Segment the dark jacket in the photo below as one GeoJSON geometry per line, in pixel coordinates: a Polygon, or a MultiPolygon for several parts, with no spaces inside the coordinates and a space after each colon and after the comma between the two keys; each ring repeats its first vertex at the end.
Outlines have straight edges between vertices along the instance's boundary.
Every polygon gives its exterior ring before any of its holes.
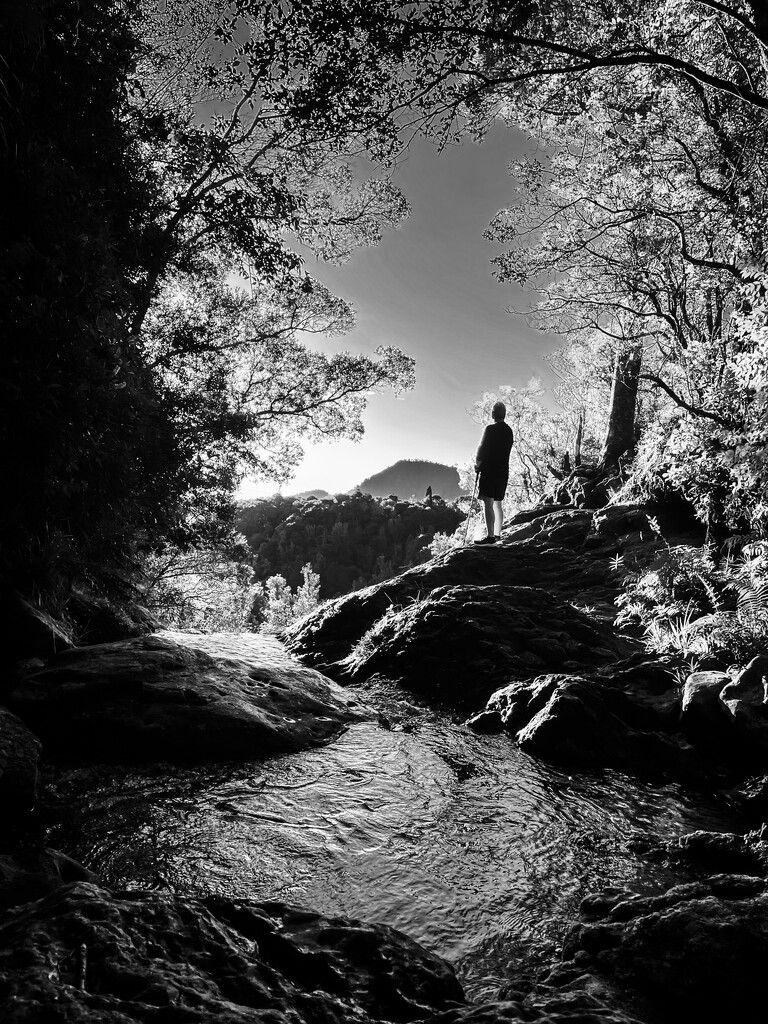
{"type": "Polygon", "coordinates": [[[507,476],[509,471],[509,457],[514,438],[512,429],[503,421],[497,421],[486,426],[475,459],[475,470],[500,476],[507,476]]]}

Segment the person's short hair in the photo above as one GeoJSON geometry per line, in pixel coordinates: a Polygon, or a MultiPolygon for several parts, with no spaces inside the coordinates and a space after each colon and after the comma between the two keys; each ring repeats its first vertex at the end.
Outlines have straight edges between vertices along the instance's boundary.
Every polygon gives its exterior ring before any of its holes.
{"type": "Polygon", "coordinates": [[[506,416],[506,407],[503,402],[497,401],[492,408],[492,418],[496,421],[504,420],[506,416]]]}

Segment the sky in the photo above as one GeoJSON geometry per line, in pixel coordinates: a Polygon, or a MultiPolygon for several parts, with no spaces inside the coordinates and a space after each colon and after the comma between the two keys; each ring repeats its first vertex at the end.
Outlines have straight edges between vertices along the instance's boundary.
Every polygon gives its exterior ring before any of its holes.
{"type": "MultiPolygon", "coordinates": [[[[493,215],[512,200],[514,184],[507,164],[522,154],[527,144],[521,133],[498,124],[481,145],[469,141],[439,153],[427,140],[417,139],[392,176],[410,202],[412,213],[399,229],[387,233],[379,245],[358,250],[344,266],[331,266],[313,258],[305,265],[309,273],[352,304],[356,312],[356,327],[340,339],[330,339],[323,348],[372,354],[379,344],[395,345],[416,359],[416,386],[399,400],[391,392],[371,397],[364,415],[365,435],[359,442],[342,441],[307,447],[306,455],[293,480],[280,488],[284,494],[319,488],[332,492],[349,491],[363,480],[401,459],[420,459],[454,465],[472,460],[482,429],[466,412],[481,395],[502,385],[523,386],[535,374],[548,386],[553,381],[542,356],[558,346],[557,341],[529,328],[523,317],[506,312],[510,304],[521,305],[520,289],[494,280],[490,260],[502,249],[482,237],[493,215]]],[[[240,492],[245,499],[274,494],[279,488],[272,482],[245,481],[240,492]]]]}

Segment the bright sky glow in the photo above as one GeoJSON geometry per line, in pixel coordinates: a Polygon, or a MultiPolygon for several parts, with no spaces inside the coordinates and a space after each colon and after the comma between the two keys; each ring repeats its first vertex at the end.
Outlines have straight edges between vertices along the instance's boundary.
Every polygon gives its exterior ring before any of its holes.
{"type": "MultiPolygon", "coordinates": [[[[322,348],[370,353],[380,344],[394,344],[416,359],[417,386],[400,400],[389,394],[373,396],[364,417],[366,432],[361,442],[339,442],[311,447],[292,482],[281,489],[286,493],[321,488],[331,492],[345,491],[400,459],[422,459],[456,465],[472,459],[481,431],[465,411],[484,393],[502,385],[523,386],[533,375],[551,381],[543,355],[558,343],[529,328],[522,317],[505,312],[511,304],[521,305],[519,290],[498,283],[491,274],[490,260],[501,250],[482,237],[495,212],[510,202],[513,184],[507,164],[521,155],[526,144],[523,134],[498,126],[481,146],[469,142],[440,154],[424,140],[416,140],[394,177],[412,205],[412,214],[400,229],[387,235],[379,246],[357,251],[349,263],[339,268],[316,261],[307,262],[308,272],[356,307],[357,327],[341,339],[332,339],[322,348]]],[[[272,482],[246,482],[240,490],[244,499],[273,494],[279,488],[272,482]]]]}

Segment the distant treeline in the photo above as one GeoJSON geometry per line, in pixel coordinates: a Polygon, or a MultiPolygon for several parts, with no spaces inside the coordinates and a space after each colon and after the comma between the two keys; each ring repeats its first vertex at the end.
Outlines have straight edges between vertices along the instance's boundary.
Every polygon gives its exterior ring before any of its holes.
{"type": "Polygon", "coordinates": [[[460,510],[437,497],[431,503],[400,500],[395,497],[380,498],[359,492],[353,495],[341,494],[327,498],[274,496],[241,508],[236,528],[247,537],[258,580],[262,582],[276,574],[282,575],[293,588],[301,584],[301,567],[309,562],[321,578],[320,597],[325,598],[339,595],[384,579],[431,556],[428,546],[436,532],[453,533],[465,516],[460,510]]]}
{"type": "Polygon", "coordinates": [[[403,497],[423,497],[428,487],[432,488],[432,493],[450,501],[466,493],[461,487],[457,469],[443,464],[420,460],[401,460],[386,469],[365,479],[359,486],[359,491],[377,496],[387,496],[393,494],[403,497]]]}

